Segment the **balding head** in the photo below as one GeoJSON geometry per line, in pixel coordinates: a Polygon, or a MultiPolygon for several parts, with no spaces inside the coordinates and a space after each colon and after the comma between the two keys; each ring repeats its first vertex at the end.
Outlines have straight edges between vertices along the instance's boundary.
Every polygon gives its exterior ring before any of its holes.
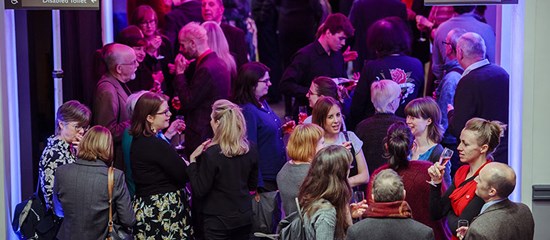
{"type": "Polygon", "coordinates": [[[207,41],[208,39],[206,30],[199,24],[195,22],[190,22],[183,27],[180,31],[178,37],[180,45],[180,51],[185,57],[189,59],[197,57],[209,48],[207,41]]]}
{"type": "Polygon", "coordinates": [[[114,44],[104,45],[103,57],[108,69],[109,73],[119,80],[125,82],[132,80],[135,76],[135,72],[139,64],[138,64],[134,50],[130,47],[122,44],[114,44]]]}
{"type": "Polygon", "coordinates": [[[515,188],[516,180],[516,175],[513,169],[507,165],[502,163],[492,162],[484,166],[476,179],[478,185],[475,193],[487,202],[493,200],[501,199],[506,198],[512,193],[515,188]]]}
{"type": "Polygon", "coordinates": [[[486,47],[484,39],[478,34],[473,32],[467,32],[460,37],[457,42],[457,58],[462,67],[465,69],[472,64],[481,60],[485,59],[486,53],[486,47]]]}

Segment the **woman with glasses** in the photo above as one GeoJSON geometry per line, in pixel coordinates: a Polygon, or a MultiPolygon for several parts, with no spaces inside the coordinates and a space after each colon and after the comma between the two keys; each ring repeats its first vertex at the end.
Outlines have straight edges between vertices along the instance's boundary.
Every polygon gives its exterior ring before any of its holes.
{"type": "Polygon", "coordinates": [[[164,35],[160,34],[158,27],[158,16],[151,6],[147,5],[139,5],[133,12],[130,24],[137,26],[142,32],[147,43],[145,47],[146,56],[142,64],[146,66],[153,74],[153,78],[157,87],[162,85],[162,90],[170,96],[173,96],[172,82],[174,67],[174,51],[168,39],[164,35]]]}
{"type": "Polygon", "coordinates": [[[46,146],[42,153],[39,164],[39,178],[41,190],[44,195],[45,203],[47,209],[52,209],[52,196],[54,184],[55,174],[57,167],[67,164],[75,162],[76,160],[75,154],[81,140],[88,127],[91,117],[91,112],[88,107],[75,100],[71,100],[61,105],[57,110],[55,124],[55,134],[49,137],[47,140],[46,146]]]}
{"type": "MultiPolygon", "coordinates": [[[[305,98],[308,98],[309,106],[312,109],[319,98],[324,96],[331,97],[339,101],[344,108],[349,104],[349,96],[346,88],[340,87],[336,83],[333,79],[328,77],[321,76],[315,78],[312,82],[308,91],[305,98]]],[[[304,123],[311,123],[311,116],[308,116],[304,121],[304,123]]],[[[347,111],[344,109],[343,111],[345,116],[350,115],[345,113],[349,113],[349,105],[347,111]]]]}
{"type": "Polygon", "coordinates": [[[133,137],[130,150],[130,158],[133,177],[135,184],[135,198],[133,203],[137,221],[133,232],[138,239],[156,238],[179,239],[191,239],[193,232],[191,224],[188,196],[184,188],[188,180],[186,172],[187,165],[170,144],[168,139],[160,133],[168,127],[171,114],[166,100],[161,94],[146,92],[137,101],[132,115],[130,133],[133,137]]]}
{"type": "Polygon", "coordinates": [[[278,189],[276,181],[277,174],[286,162],[286,154],[283,139],[282,122],[264,99],[271,85],[269,73],[269,68],[263,64],[258,62],[245,63],[241,68],[233,87],[233,101],[241,106],[247,125],[247,133],[249,141],[257,145],[260,158],[259,159],[259,191],[274,191],[278,189]]]}
{"type": "Polygon", "coordinates": [[[352,167],[348,181],[352,187],[367,184],[369,180],[369,173],[365,158],[362,149],[363,142],[351,131],[345,131],[340,105],[338,101],[330,97],[321,97],[313,107],[312,118],[313,123],[324,129],[324,146],[335,145],[342,145],[351,151],[353,155],[352,167]]]}

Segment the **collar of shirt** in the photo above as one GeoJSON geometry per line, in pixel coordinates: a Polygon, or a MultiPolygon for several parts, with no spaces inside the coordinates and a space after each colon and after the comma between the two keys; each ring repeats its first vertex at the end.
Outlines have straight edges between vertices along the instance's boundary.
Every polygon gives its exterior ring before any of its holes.
{"type": "Polygon", "coordinates": [[[165,141],[170,144],[170,140],[168,140],[166,136],[160,131],[157,133],[157,138],[161,139],[165,141]]]}
{"type": "Polygon", "coordinates": [[[480,211],[480,215],[481,214],[491,206],[500,202],[504,200],[506,200],[506,198],[504,199],[495,200],[488,202],[486,202],[482,207],[480,211]]]}
{"type": "Polygon", "coordinates": [[[209,54],[213,51],[210,49],[208,49],[200,55],[197,59],[197,61],[196,65],[198,66],[203,59],[209,54]]]}
{"type": "Polygon", "coordinates": [[[483,60],[476,62],[472,64],[463,71],[462,77],[466,76],[468,73],[476,69],[484,66],[489,64],[491,63],[487,60],[489,59],[483,59],[483,60]]]}
{"type": "Polygon", "coordinates": [[[334,51],[330,50],[329,51],[331,54],[329,55],[325,50],[321,44],[318,39],[317,39],[314,44],[315,51],[320,55],[324,55],[331,56],[334,51]]]}

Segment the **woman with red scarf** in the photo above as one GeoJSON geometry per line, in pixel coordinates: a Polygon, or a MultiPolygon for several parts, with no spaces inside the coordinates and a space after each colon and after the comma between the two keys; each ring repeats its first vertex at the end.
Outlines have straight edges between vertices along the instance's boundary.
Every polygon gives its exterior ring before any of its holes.
{"type": "Polygon", "coordinates": [[[430,200],[430,210],[433,219],[442,219],[446,214],[448,226],[454,235],[452,239],[457,239],[456,234],[457,224],[459,219],[464,219],[470,222],[478,215],[484,203],[482,199],[475,194],[477,184],[474,180],[484,166],[492,160],[491,155],[499,144],[506,126],[500,122],[496,121],[490,121],[479,118],[472,118],[466,124],[461,133],[458,150],[460,161],[465,164],[457,170],[452,183],[444,194],[440,196],[442,177],[446,168],[436,163],[427,170],[435,186],[431,187],[430,200]]]}

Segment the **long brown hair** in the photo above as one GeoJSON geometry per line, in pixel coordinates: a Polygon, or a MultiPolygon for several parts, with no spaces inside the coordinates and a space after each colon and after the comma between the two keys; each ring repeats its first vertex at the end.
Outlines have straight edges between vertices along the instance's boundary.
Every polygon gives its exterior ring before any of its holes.
{"type": "Polygon", "coordinates": [[[320,150],[315,156],[308,173],[302,184],[298,195],[300,204],[303,209],[304,214],[310,217],[319,209],[313,204],[320,199],[324,199],[330,202],[336,210],[336,221],[335,238],[344,238],[346,230],[350,225],[348,221],[349,215],[349,203],[351,196],[351,188],[348,182],[348,174],[352,158],[350,151],[339,145],[331,145],[320,150]]]}
{"type": "Polygon", "coordinates": [[[155,116],[159,110],[162,103],[166,101],[165,97],[163,95],[152,92],[145,92],[137,101],[133,113],[131,120],[131,126],[129,131],[130,135],[135,137],[143,135],[147,137],[155,135],[151,128],[151,124],[147,120],[147,116],[150,115],[155,116]]]}
{"type": "Polygon", "coordinates": [[[113,144],[112,135],[110,131],[106,128],[102,126],[96,125],[86,132],[83,137],[78,148],[77,157],[81,159],[89,161],[100,160],[104,162],[108,165],[112,162],[113,156],[113,144]]]}

